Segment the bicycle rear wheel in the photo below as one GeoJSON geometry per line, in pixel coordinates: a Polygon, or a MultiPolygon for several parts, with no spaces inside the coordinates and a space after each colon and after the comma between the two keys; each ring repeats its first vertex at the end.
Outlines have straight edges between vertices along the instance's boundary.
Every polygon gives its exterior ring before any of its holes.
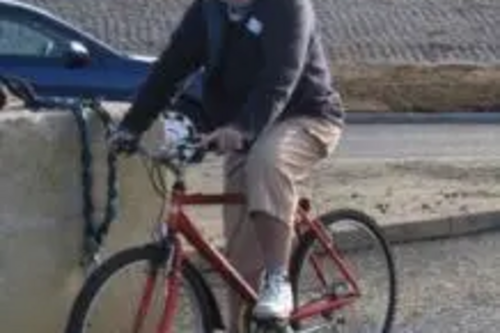
{"type": "MultiPolygon", "coordinates": [[[[158,246],[148,244],[147,246],[129,249],[116,254],[94,271],[84,284],[72,307],[65,333],[156,333],[165,307],[165,299],[169,291],[165,284],[168,274],[164,268],[166,252],[158,246]]],[[[184,264],[182,268],[179,287],[179,293],[173,325],[171,332],[188,332],[201,333],[212,332],[209,309],[203,289],[200,285],[195,272],[191,266],[184,264]]]]}
{"type": "MultiPolygon", "coordinates": [[[[341,258],[351,273],[359,289],[360,295],[351,302],[336,310],[329,313],[323,313],[306,320],[292,324],[297,332],[303,331],[312,332],[364,333],[389,332],[394,318],[396,302],[396,277],[393,257],[388,243],[374,220],[363,213],[351,210],[340,210],[325,215],[320,218],[341,258]]],[[[341,297],[352,291],[350,286],[337,265],[325,251],[314,234],[309,231],[301,239],[292,258],[290,276],[294,291],[296,307],[325,297],[341,297]]]]}

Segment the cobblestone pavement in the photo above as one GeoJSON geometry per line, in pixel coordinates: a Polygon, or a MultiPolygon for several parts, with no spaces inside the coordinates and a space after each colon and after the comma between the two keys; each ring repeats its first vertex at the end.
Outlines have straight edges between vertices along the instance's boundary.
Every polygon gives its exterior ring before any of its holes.
{"type": "MultiPolygon", "coordinates": [[[[493,0],[316,0],[315,4],[327,46],[334,61],[381,63],[475,63],[496,64],[500,63],[500,2],[493,0]]],[[[90,0],[69,1],[65,0],[25,0],[50,9],[115,46],[125,50],[144,53],[156,53],[164,46],[173,27],[180,17],[189,0],[128,0],[112,1],[90,0]]]]}

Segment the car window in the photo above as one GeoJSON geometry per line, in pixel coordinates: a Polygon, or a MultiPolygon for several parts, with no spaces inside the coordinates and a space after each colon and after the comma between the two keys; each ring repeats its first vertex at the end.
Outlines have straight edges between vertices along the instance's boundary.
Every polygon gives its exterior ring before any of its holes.
{"type": "Polygon", "coordinates": [[[58,45],[58,41],[41,26],[36,22],[30,22],[23,20],[14,20],[0,16],[0,56],[24,56],[48,58],[57,57],[61,56],[62,50],[58,45]]]}

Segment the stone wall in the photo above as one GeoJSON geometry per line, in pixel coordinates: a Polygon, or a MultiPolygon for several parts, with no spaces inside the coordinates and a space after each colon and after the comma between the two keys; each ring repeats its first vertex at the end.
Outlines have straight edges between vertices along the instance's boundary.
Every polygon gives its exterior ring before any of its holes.
{"type": "MultiPolygon", "coordinates": [[[[21,111],[0,113],[0,320],[2,332],[29,332],[48,333],[61,332],[69,306],[82,282],[85,273],[78,264],[81,254],[82,230],[79,144],[75,122],[69,113],[52,113],[36,114],[21,111]]],[[[120,160],[120,216],[112,231],[104,253],[106,255],[127,245],[149,241],[149,229],[158,213],[159,203],[147,181],[142,165],[136,158],[120,160]]],[[[97,209],[103,207],[102,189],[105,178],[102,132],[94,122],[93,127],[93,151],[97,159],[95,165],[97,209]]]]}

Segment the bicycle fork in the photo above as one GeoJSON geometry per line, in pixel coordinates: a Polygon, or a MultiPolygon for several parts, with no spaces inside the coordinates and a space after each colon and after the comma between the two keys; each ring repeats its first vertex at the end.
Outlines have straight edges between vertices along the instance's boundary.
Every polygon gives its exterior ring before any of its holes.
{"type": "Polygon", "coordinates": [[[182,258],[180,248],[180,241],[176,239],[172,239],[169,241],[163,241],[160,245],[163,250],[163,255],[150,264],[148,269],[147,276],[144,286],[138,309],[134,319],[133,329],[132,333],[141,333],[144,324],[150,310],[155,288],[158,281],[158,277],[163,278],[160,272],[164,271],[164,281],[162,281],[163,292],[165,296],[164,305],[160,320],[157,327],[156,333],[172,333],[172,328],[173,320],[177,306],[181,281],[182,265],[182,258]]]}
{"type": "Polygon", "coordinates": [[[158,329],[157,333],[172,333],[172,325],[175,314],[179,294],[182,264],[182,258],[180,248],[180,242],[178,238],[173,238],[171,244],[170,253],[165,267],[166,277],[164,288],[165,298],[165,305],[158,329]]]}

